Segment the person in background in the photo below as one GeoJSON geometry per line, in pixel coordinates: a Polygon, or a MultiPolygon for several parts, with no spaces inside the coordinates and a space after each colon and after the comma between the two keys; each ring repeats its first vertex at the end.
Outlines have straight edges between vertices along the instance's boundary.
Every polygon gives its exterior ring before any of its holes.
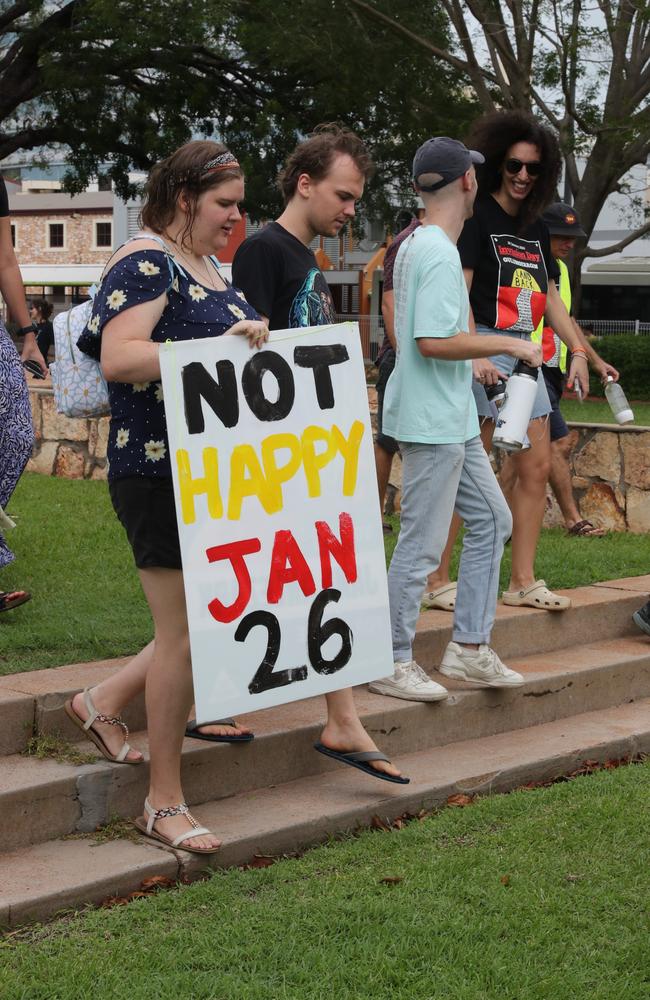
{"type": "MultiPolygon", "coordinates": [[[[379,375],[376,385],[377,401],[377,431],[375,439],[375,460],[377,475],[380,510],[383,518],[386,492],[392,467],[393,460],[399,449],[397,442],[389,436],[383,433],[382,423],[383,403],[386,386],[395,365],[395,350],[393,282],[393,271],[396,255],[404,239],[419,226],[424,209],[422,201],[418,199],[417,213],[405,228],[396,235],[387,248],[384,257],[381,308],[384,327],[384,337],[375,362],[379,375]]],[[[391,525],[384,521],[383,529],[386,534],[392,531],[391,525]]]]}
{"type": "MultiPolygon", "coordinates": [[[[542,370],[551,406],[550,422],[551,460],[549,481],[562,513],[569,536],[596,537],[605,534],[604,530],[596,527],[588,520],[581,517],[573,492],[569,462],[571,447],[568,428],[560,409],[560,402],[566,380],[568,350],[566,345],[555,333],[552,326],[542,323],[535,332],[532,340],[542,342],[543,358],[542,370]]],[[[559,268],[558,292],[569,314],[571,314],[571,287],[568,269],[565,260],[574,249],[577,239],[586,237],[575,208],[561,202],[550,205],[542,217],[549,231],[551,252],[559,268]]],[[[586,354],[590,364],[604,383],[610,376],[618,382],[619,372],[602,359],[593,348],[577,323],[572,320],[576,338],[586,354]]]]}
{"type": "Polygon", "coordinates": [[[413,182],[426,207],[422,224],[402,243],[395,265],[395,328],[397,339],[397,363],[387,387],[384,414],[386,430],[399,441],[403,464],[401,529],[388,576],[394,667],[394,675],[371,683],[370,691],[407,700],[438,701],[447,697],[446,689],[429,678],[413,657],[412,649],[425,575],[438,566],[455,509],[467,525],[460,564],[452,641],[448,643],[439,670],[446,676],[500,689],[523,685],[524,677],[505,666],[489,644],[495,614],[502,551],[513,523],[481,440],[472,386],[472,358],[487,357],[497,349],[536,366],[541,360],[541,348],[525,340],[511,337],[469,335],[469,299],[456,243],[465,221],[471,216],[477,189],[474,164],[481,164],[484,156],[445,136],[428,140],[417,150],[413,164],[413,182]]]}
{"type": "Polygon", "coordinates": [[[32,320],[38,331],[37,338],[37,344],[44,359],[48,364],[48,358],[50,350],[54,345],[54,332],[53,325],[50,319],[53,311],[53,305],[43,298],[41,299],[32,299],[29,308],[29,313],[32,320]]]}
{"type": "MultiPolygon", "coordinates": [[[[544,315],[573,353],[567,387],[572,388],[577,378],[585,392],[588,384],[587,357],[557,289],[558,268],[551,253],[548,231],[539,217],[552,200],[561,167],[559,144],[554,134],[531,115],[520,111],[499,111],[482,117],[472,126],[467,143],[484,154],[485,162],[477,167],[479,193],[473,215],[464,225],[458,247],[471,299],[470,330],[491,338],[516,337],[528,342],[544,315]]],[[[550,469],[550,438],[547,418],[551,408],[544,379],[539,378],[528,430],[528,447],[513,455],[516,477],[508,496],[513,517],[511,574],[509,587],[502,595],[503,604],[561,611],[571,606],[569,597],[553,593],[543,581],[535,578],[535,555],[545,509],[546,486],[550,469]]],[[[497,350],[490,359],[474,362],[474,388],[479,416],[486,418],[481,431],[485,447],[490,449],[495,424],[484,388],[496,383],[501,376],[513,374],[514,356],[497,350]]]]}
{"type": "MultiPolygon", "coordinates": [[[[279,218],[245,240],[236,252],[233,262],[233,280],[273,330],[330,324],[335,321],[334,304],[325,278],[319,268],[310,245],[317,236],[334,237],[354,218],[356,201],[362,196],[366,179],[373,169],[369,154],[360,139],[350,131],[334,126],[320,126],[310,137],[296,147],[279,175],[279,186],[286,206],[279,218]]],[[[327,722],[315,749],[343,763],[356,767],[377,778],[402,783],[408,782],[378,749],[360,721],[351,689],[327,693],[327,722]]]]}
{"type": "MultiPolygon", "coordinates": [[[[29,317],[20,270],[16,259],[12,240],[7,191],[4,181],[0,178],[0,292],[12,316],[21,325],[17,333],[25,338],[20,358],[2,321],[0,319],[0,569],[10,564],[15,558],[5,539],[5,533],[13,524],[4,512],[30,456],[33,447],[34,435],[29,397],[23,365],[28,361],[42,376],[46,374],[47,368],[36,341],[37,331],[29,317]]],[[[0,612],[10,610],[27,602],[31,596],[26,590],[0,590],[0,612]]]]}

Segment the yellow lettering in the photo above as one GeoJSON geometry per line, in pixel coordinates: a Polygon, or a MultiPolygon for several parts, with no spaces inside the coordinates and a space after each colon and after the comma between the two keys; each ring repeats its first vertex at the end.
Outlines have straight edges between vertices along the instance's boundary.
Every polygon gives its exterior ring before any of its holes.
{"type": "Polygon", "coordinates": [[[336,425],[332,425],[331,437],[336,447],[344,457],[344,466],[342,492],[346,496],[351,496],[355,493],[358,469],[359,448],[364,432],[364,426],[362,422],[357,420],[352,425],[347,440],[341,431],[336,425]]]}
{"type": "Polygon", "coordinates": [[[281,484],[292,478],[302,463],[302,454],[299,439],[292,433],[277,433],[264,439],[261,446],[261,454],[267,486],[269,502],[273,507],[267,511],[273,513],[280,511],[283,505],[283,497],[281,484]],[[276,452],[284,449],[290,452],[289,458],[284,465],[278,466],[276,452]]]}
{"type": "Polygon", "coordinates": [[[218,453],[216,448],[212,447],[203,448],[204,476],[199,478],[192,477],[188,450],[178,449],[176,455],[183,522],[190,525],[196,521],[196,514],[194,498],[200,495],[206,494],[209,514],[214,520],[223,517],[223,506],[219,486],[218,463],[218,453]]]}
{"type": "Polygon", "coordinates": [[[321,495],[320,471],[334,458],[337,449],[329,431],[317,426],[313,425],[306,428],[303,433],[301,439],[305,475],[308,489],[308,495],[313,498],[321,495]],[[320,453],[315,449],[318,441],[325,442],[326,446],[320,453]]]}
{"type": "Polygon", "coordinates": [[[241,509],[243,498],[247,496],[257,496],[264,509],[268,513],[274,512],[273,493],[268,484],[258,458],[252,445],[248,444],[241,444],[234,448],[231,455],[230,468],[230,481],[228,507],[228,519],[237,520],[241,517],[241,509]]]}

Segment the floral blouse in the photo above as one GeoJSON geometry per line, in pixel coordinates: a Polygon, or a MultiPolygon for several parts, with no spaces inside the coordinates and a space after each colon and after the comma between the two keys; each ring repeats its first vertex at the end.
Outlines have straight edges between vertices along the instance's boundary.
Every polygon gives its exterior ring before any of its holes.
{"type": "MultiPolygon", "coordinates": [[[[148,248],[132,252],[115,264],[105,277],[95,298],[87,330],[79,339],[80,348],[90,354],[96,354],[103,327],[115,316],[141,303],[153,300],[166,292],[168,303],[150,338],[156,342],[189,340],[222,335],[235,323],[243,319],[259,319],[258,314],[247,302],[243,293],[228,285],[225,291],[215,291],[199,283],[164,252],[148,248]]],[[[160,381],[129,383],[109,382],[111,417],[108,445],[109,480],[132,476],[171,476],[162,385],[160,381]]]]}

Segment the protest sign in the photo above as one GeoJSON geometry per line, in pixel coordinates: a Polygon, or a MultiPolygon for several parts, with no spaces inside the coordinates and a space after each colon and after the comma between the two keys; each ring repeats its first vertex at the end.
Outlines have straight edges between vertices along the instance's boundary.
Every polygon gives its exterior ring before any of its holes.
{"type": "Polygon", "coordinates": [[[161,345],[161,367],[188,614],[197,716],[199,722],[259,709],[362,683],[393,672],[384,552],[364,370],[357,324],[346,323],[273,333],[262,350],[251,350],[243,337],[231,336],[161,345]]]}

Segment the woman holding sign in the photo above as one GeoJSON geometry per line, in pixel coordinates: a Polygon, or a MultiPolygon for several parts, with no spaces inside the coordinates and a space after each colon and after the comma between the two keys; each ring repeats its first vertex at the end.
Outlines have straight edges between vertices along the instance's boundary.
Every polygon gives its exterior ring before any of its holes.
{"type": "MultiPolygon", "coordinates": [[[[108,447],[110,496],[129,540],[155,626],[155,638],[119,674],[66,703],[66,712],[109,760],[137,765],[144,757],[127,745],[128,730],[118,714],[133,697],[145,688],[151,765],[149,792],[138,828],[149,838],[196,853],[214,853],[221,845],[214,835],[195,821],[184,802],[180,777],[181,748],[193,695],[187,619],[160,372],[159,349],[161,343],[231,334],[247,337],[251,347],[260,347],[268,338],[268,329],[242,295],[221,278],[214,254],[224,248],[240,215],[238,206],[244,195],[243,173],[234,156],[220,143],[196,140],[185,145],[155,167],[148,180],[140,236],[122,246],[112,258],[95,300],[91,319],[78,344],[85,352],[100,358],[103,372],[110,384],[111,420],[108,447]]],[[[251,738],[251,734],[233,724],[219,729],[229,740],[251,738]]]]}

